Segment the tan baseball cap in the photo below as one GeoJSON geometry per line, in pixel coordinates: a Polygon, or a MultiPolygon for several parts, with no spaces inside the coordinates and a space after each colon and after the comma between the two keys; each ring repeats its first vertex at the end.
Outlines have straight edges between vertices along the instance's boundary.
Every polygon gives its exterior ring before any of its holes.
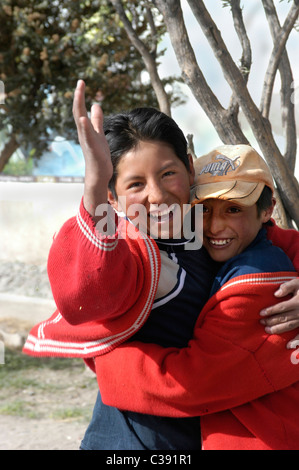
{"type": "Polygon", "coordinates": [[[211,152],[199,158],[194,162],[195,172],[195,183],[191,190],[191,205],[195,204],[211,198],[216,198],[226,200],[232,200],[242,205],[249,206],[254,205],[257,201],[266,185],[274,192],[274,183],[268,166],[262,157],[250,146],[241,144],[243,145],[227,145],[219,146],[211,152]]]}

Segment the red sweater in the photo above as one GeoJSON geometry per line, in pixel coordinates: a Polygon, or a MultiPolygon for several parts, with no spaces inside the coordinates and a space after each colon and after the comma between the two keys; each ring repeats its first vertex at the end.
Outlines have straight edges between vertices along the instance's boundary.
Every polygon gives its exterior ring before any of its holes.
{"type": "MultiPolygon", "coordinates": [[[[155,243],[147,237],[126,236],[126,231],[137,232],[129,222],[119,221],[116,235],[104,238],[97,233],[91,218],[81,205],[79,215],[66,223],[55,238],[50,253],[48,269],[54,297],[58,310],[49,320],[38,325],[31,331],[23,352],[38,356],[61,356],[91,358],[96,357],[99,382],[106,401],[121,407],[123,402],[123,407],[145,412],[150,403],[149,413],[173,416],[186,416],[215,412],[245,403],[258,397],[286,387],[298,380],[298,369],[290,360],[290,351],[285,351],[285,343],[291,335],[276,338],[287,356],[276,358],[277,351],[276,344],[263,338],[257,350],[245,347],[224,337],[222,331],[207,331],[199,345],[196,336],[202,328],[197,328],[190,347],[182,351],[173,350],[165,350],[148,344],[150,356],[141,364],[139,354],[128,356],[132,364],[137,363],[136,379],[129,380],[126,357],[122,348],[110,354],[105,354],[133,335],[145,322],[150,312],[157,288],[160,269],[159,251],[155,243]],[[190,359],[191,365],[203,364],[205,368],[202,373],[208,378],[203,381],[199,375],[191,374],[185,364],[185,359],[190,359]],[[242,359],[244,366],[239,389],[226,378],[234,376],[236,367],[242,359]],[[206,361],[198,361],[200,347],[206,348],[205,357],[214,358],[214,366],[206,369],[206,361]],[[213,377],[219,382],[219,373],[222,381],[221,393],[213,394],[213,377]],[[225,366],[229,365],[229,372],[224,372],[224,368],[215,368],[215,357],[225,360],[225,366]],[[118,378],[112,377],[111,368],[117,364],[118,378]],[[147,378],[152,376],[152,386],[147,389],[147,378]],[[253,376],[258,378],[253,386],[250,380],[253,376]],[[199,393],[199,386],[204,382],[205,388],[199,393]],[[184,365],[180,367],[178,361],[182,356],[184,365]],[[267,352],[260,359],[259,350],[267,352]],[[120,258],[124,269],[119,269],[120,258]],[[132,401],[132,390],[136,395],[132,401]],[[120,289],[125,284],[127,289],[120,289]]],[[[275,226],[271,231],[271,239],[289,253],[298,271],[299,265],[298,233],[294,231],[282,231],[275,226]]],[[[273,303],[273,291],[283,280],[279,275],[268,294],[268,281],[264,284],[262,296],[258,284],[253,283],[247,287],[258,289],[257,294],[264,300],[256,305],[258,310],[273,303]]],[[[243,298],[248,288],[244,285],[240,291],[234,290],[235,299],[243,298]]],[[[252,330],[258,326],[258,313],[252,320],[252,330]]]]}
{"type": "MultiPolygon", "coordinates": [[[[259,313],[261,309],[274,303],[273,293],[288,276],[294,277],[294,273],[242,275],[225,284],[207,303],[197,322],[193,338],[186,349],[164,349],[156,345],[133,343],[122,346],[108,355],[96,359],[97,375],[103,401],[108,405],[143,413],[174,417],[201,416],[203,444],[205,450],[284,449],[299,449],[299,368],[298,351],[286,350],[286,343],[295,336],[293,332],[279,336],[268,336],[259,322],[259,313]],[[112,371],[117,363],[117,373],[112,371]]],[[[294,264],[298,271],[298,233],[294,231],[282,231],[275,226],[271,231],[272,238],[285,249],[289,245],[294,264]]]]}
{"type": "Polygon", "coordinates": [[[273,294],[286,275],[275,274],[249,275],[236,278],[223,286],[210,300],[202,312],[196,325],[193,338],[186,349],[165,349],[153,344],[133,343],[121,346],[111,353],[96,359],[97,374],[103,402],[108,405],[143,413],[173,417],[202,416],[201,420],[204,448],[209,449],[244,449],[246,445],[261,449],[299,449],[299,366],[295,360],[294,352],[286,349],[286,343],[294,336],[294,332],[278,336],[268,336],[259,322],[259,311],[273,301],[273,294]],[[117,363],[117,372],[111,372],[117,363]],[[217,412],[230,409],[222,413],[217,412]]]}
{"type": "Polygon", "coordinates": [[[89,364],[93,368],[93,357],[106,353],[135,334],[146,321],[151,311],[158,285],[161,263],[159,250],[155,242],[149,237],[140,234],[134,226],[123,218],[118,218],[112,210],[111,215],[115,220],[116,233],[109,237],[98,234],[92,218],[81,203],[80,210],[77,217],[72,218],[65,223],[53,241],[48,260],[48,272],[53,295],[58,310],[49,319],[37,325],[31,330],[24,347],[23,352],[29,355],[38,356],[77,357],[90,359],[89,364]]]}

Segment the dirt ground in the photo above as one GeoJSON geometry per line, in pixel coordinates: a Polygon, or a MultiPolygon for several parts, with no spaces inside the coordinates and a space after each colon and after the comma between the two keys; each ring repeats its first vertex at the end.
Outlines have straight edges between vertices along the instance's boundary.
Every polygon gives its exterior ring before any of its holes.
{"type": "Polygon", "coordinates": [[[1,437],[0,450],[78,450],[86,427],[82,423],[76,422],[55,421],[51,419],[28,419],[15,416],[0,416],[0,435],[1,437]]]}
{"type": "MultiPolygon", "coordinates": [[[[94,374],[88,369],[81,360],[58,359],[41,359],[33,358],[23,355],[20,350],[9,350],[5,348],[5,364],[0,365],[0,450],[78,450],[85,431],[90,420],[97,393],[97,384],[94,374]]],[[[0,328],[10,333],[17,331],[26,335],[29,325],[18,320],[0,318],[0,328]]]]}

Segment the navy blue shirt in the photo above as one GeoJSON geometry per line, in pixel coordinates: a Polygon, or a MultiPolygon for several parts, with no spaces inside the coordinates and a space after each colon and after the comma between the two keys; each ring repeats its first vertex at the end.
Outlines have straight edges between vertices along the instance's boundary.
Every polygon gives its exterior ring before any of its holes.
{"type": "MultiPolygon", "coordinates": [[[[215,276],[219,268],[219,264],[212,261],[204,248],[197,250],[189,250],[187,240],[169,241],[157,241],[161,253],[161,257],[169,267],[169,278],[167,269],[164,275],[168,289],[155,300],[151,314],[146,323],[132,339],[144,342],[155,343],[165,347],[186,347],[193,334],[194,327],[201,310],[208,299],[215,276]]],[[[120,410],[104,405],[99,393],[91,421],[80,448],[87,450],[201,450],[200,418],[166,418],[120,410]]]]}

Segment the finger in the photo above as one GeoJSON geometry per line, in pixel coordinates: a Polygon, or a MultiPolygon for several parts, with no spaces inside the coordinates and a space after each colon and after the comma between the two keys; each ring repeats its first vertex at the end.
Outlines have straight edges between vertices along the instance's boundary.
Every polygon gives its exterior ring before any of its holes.
{"type": "Polygon", "coordinates": [[[282,302],[279,303],[275,305],[262,310],[259,314],[263,317],[268,317],[274,315],[293,311],[297,310],[298,306],[298,302],[296,299],[292,298],[292,299],[282,302]]]}
{"type": "Polygon", "coordinates": [[[85,84],[83,80],[79,80],[75,91],[73,105],[73,115],[76,123],[78,126],[80,118],[82,117],[86,118],[88,116],[85,101],[85,84]]]}
{"type": "Polygon", "coordinates": [[[95,131],[99,133],[103,132],[103,113],[101,108],[100,105],[96,104],[94,104],[91,109],[91,122],[95,131]]]}
{"type": "Polygon", "coordinates": [[[283,297],[290,294],[295,294],[299,288],[299,279],[294,279],[292,280],[282,284],[279,288],[275,293],[274,295],[277,297],[283,297]]]}
{"type": "Polygon", "coordinates": [[[298,321],[299,325],[299,321],[297,313],[294,311],[290,312],[288,312],[281,314],[274,315],[270,317],[262,319],[261,323],[267,326],[272,326],[292,321],[298,321]]]}
{"type": "Polygon", "coordinates": [[[281,324],[272,326],[268,326],[265,328],[265,332],[271,335],[276,335],[274,334],[280,335],[294,330],[299,327],[299,323],[298,320],[293,320],[295,321],[291,321],[281,324]]]}

